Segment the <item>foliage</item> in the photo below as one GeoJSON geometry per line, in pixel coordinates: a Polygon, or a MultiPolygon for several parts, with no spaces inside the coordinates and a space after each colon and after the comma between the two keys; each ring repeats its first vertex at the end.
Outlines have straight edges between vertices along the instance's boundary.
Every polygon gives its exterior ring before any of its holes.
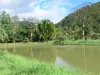
{"type": "Polygon", "coordinates": [[[61,27],[60,26],[56,26],[55,31],[55,39],[62,41],[66,39],[68,35],[67,34],[65,30],[61,27]]]}
{"type": "Polygon", "coordinates": [[[83,29],[85,33],[85,39],[100,39],[99,36],[100,38],[99,34],[100,36],[100,16],[99,18],[100,14],[99,12],[100,10],[99,5],[100,7],[100,2],[98,2],[90,5],[88,5],[70,14],[58,23],[58,25],[60,25],[64,30],[66,26],[67,27],[67,31],[66,32],[70,35],[68,36],[72,38],[69,39],[73,39],[74,37],[75,40],[80,39],[82,39],[83,35],[82,34],[83,29]],[[85,25],[84,27],[82,26],[85,25]]]}
{"type": "Polygon", "coordinates": [[[3,13],[2,11],[1,18],[0,22],[3,29],[4,29],[8,36],[8,40],[6,41],[11,42],[13,41],[13,28],[11,19],[9,14],[8,14],[4,11],[3,13]]]}
{"type": "Polygon", "coordinates": [[[61,41],[54,41],[53,44],[58,45],[94,45],[99,46],[100,44],[100,40],[91,40],[87,39],[89,40],[66,40],[59,42],[61,41]]]}
{"type": "MultiPolygon", "coordinates": [[[[31,41],[35,40],[37,38],[34,39],[34,36],[36,36],[35,29],[36,31],[36,25],[38,22],[38,20],[34,19],[23,19],[23,21],[19,20],[19,17],[16,15],[12,17],[7,13],[5,11],[3,12],[2,13],[0,17],[0,25],[1,23],[0,29],[2,26],[3,32],[4,30],[6,34],[5,35],[7,34],[7,38],[9,38],[5,40],[8,42],[15,42],[13,41],[18,42],[23,42],[25,39],[26,38],[30,39],[28,40],[31,41]]],[[[38,39],[37,41],[39,41],[38,39]]]]}
{"type": "Polygon", "coordinates": [[[28,37],[27,39],[26,37],[23,41],[24,43],[28,43],[29,41],[28,37]]]}
{"type": "Polygon", "coordinates": [[[55,45],[64,45],[64,41],[57,40],[52,43],[55,45]]]}
{"type": "Polygon", "coordinates": [[[5,30],[0,26],[0,42],[4,42],[8,40],[8,36],[5,30]]]}
{"type": "Polygon", "coordinates": [[[87,39],[94,39],[92,40],[100,39],[100,15],[99,11],[100,11],[99,5],[100,7],[100,2],[95,3],[90,5],[88,5],[72,13],[67,16],[62,20],[59,23],[55,24],[49,20],[46,19],[39,21],[37,19],[33,18],[26,18],[28,19],[24,18],[23,20],[20,20],[18,16],[16,15],[12,17],[7,13],[4,10],[0,16],[0,31],[3,33],[0,33],[0,42],[22,42],[26,41],[26,37],[27,38],[29,42],[36,42],[53,40],[57,40],[58,42],[60,41],[64,41],[65,39],[70,40],[78,40],[83,38],[83,30],[84,32],[84,38],[87,39]]]}
{"type": "Polygon", "coordinates": [[[49,41],[48,40],[52,39],[54,32],[54,26],[52,22],[48,20],[42,20],[38,25],[37,27],[39,35],[41,36],[39,37],[45,41],[49,41]]]}

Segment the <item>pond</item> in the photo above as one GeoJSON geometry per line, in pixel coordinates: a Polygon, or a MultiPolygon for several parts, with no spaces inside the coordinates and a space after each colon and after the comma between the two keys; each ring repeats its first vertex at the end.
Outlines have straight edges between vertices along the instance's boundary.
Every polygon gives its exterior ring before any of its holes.
{"type": "MultiPolygon", "coordinates": [[[[49,45],[45,46],[37,46],[29,47],[31,48],[24,46],[26,47],[16,47],[15,50],[15,54],[21,55],[26,57],[29,58],[37,59],[37,60],[50,63],[53,63],[59,66],[63,66],[70,70],[80,69],[84,71],[84,70],[88,72],[92,72],[99,73],[100,71],[100,46],[93,46],[77,45],[72,45],[58,46],[54,46],[49,45]]],[[[13,49],[15,48],[8,48],[8,51],[13,53],[14,51],[13,49]]]]}

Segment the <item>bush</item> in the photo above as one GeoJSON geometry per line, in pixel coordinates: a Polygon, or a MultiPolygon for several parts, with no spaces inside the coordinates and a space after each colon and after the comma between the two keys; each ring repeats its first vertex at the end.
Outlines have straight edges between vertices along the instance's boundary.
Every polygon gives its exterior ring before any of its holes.
{"type": "Polygon", "coordinates": [[[64,41],[57,40],[52,43],[55,45],[64,45],[64,41]]]}
{"type": "Polygon", "coordinates": [[[99,39],[100,35],[99,33],[95,33],[92,35],[92,39],[97,40],[95,39],[99,39]]]}
{"type": "Polygon", "coordinates": [[[28,37],[27,39],[26,37],[23,41],[24,43],[28,43],[29,41],[28,37]]]}
{"type": "Polygon", "coordinates": [[[66,39],[65,36],[60,36],[56,38],[56,39],[60,41],[64,41],[66,39]]]}

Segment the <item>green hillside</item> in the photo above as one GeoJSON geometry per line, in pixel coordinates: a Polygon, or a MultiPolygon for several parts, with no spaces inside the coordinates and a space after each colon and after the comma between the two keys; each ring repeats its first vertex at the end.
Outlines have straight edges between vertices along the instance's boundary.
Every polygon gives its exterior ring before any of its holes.
{"type": "Polygon", "coordinates": [[[71,37],[73,33],[75,35],[73,37],[78,39],[82,39],[82,30],[84,29],[85,31],[85,38],[88,39],[100,39],[100,2],[96,2],[98,3],[94,3],[90,5],[86,5],[88,6],[82,8],[78,10],[73,13],[72,13],[67,16],[56,25],[60,25],[61,26],[67,31],[68,35],[71,35],[71,37]],[[85,26],[83,29],[83,25],[85,25],[85,26]]]}

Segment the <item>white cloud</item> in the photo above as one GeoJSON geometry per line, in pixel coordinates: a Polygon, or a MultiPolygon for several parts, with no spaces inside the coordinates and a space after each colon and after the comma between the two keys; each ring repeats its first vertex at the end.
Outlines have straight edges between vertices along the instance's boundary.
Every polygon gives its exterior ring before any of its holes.
{"type": "Polygon", "coordinates": [[[0,8],[9,8],[14,9],[19,8],[24,6],[28,6],[28,3],[33,2],[30,0],[0,0],[0,8]]]}
{"type": "Polygon", "coordinates": [[[39,19],[44,18],[42,17],[46,17],[44,16],[48,14],[48,11],[46,10],[39,9],[41,8],[38,6],[36,7],[35,7],[34,11],[31,12],[18,14],[18,16],[24,18],[25,17],[26,18],[31,17],[35,17],[39,19]]]}
{"type": "Polygon", "coordinates": [[[15,13],[12,9],[2,8],[0,11],[1,12],[5,11],[9,14],[13,16],[14,14],[15,16],[15,13]]]}
{"type": "Polygon", "coordinates": [[[69,6],[70,7],[71,7],[71,3],[70,2],[66,0],[67,1],[63,0],[0,0],[0,4],[1,2],[0,7],[3,9],[0,9],[0,11],[4,11],[4,10],[9,13],[13,15],[13,14],[17,14],[20,18],[25,18],[34,17],[38,19],[49,19],[55,23],[61,20],[68,12],[67,8],[63,7],[65,5],[69,6]]]}
{"type": "Polygon", "coordinates": [[[31,8],[36,4],[38,3],[35,1],[30,3],[29,4],[30,9],[31,8]]]}
{"type": "Polygon", "coordinates": [[[0,0],[0,4],[4,5],[9,4],[13,1],[11,0],[0,0]]]}
{"type": "MultiPolygon", "coordinates": [[[[62,0],[56,1],[58,0],[53,0],[52,6],[51,4],[44,3],[45,6],[43,7],[47,6],[45,7],[49,7],[50,5],[50,8],[46,9],[41,9],[41,6],[38,6],[33,9],[33,11],[26,13],[22,13],[18,15],[21,17],[26,17],[26,18],[30,17],[34,17],[40,19],[49,19],[55,23],[56,23],[62,19],[65,15],[66,14],[68,13],[67,9],[63,7],[60,7],[60,6],[62,2],[62,0]]],[[[33,2],[33,4],[34,4],[34,3],[33,2]]]]}

